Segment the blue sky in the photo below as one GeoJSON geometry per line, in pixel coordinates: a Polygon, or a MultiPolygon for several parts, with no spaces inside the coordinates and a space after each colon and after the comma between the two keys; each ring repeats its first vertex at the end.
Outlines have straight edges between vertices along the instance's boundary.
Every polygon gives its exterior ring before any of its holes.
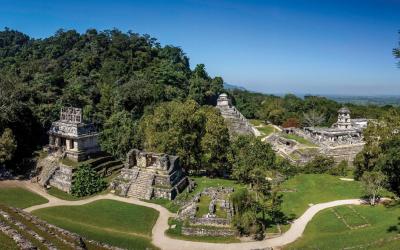
{"type": "Polygon", "coordinates": [[[115,27],[125,31],[131,30],[141,34],[146,33],[157,38],[163,45],[172,44],[183,48],[189,57],[192,67],[198,63],[204,63],[211,76],[222,76],[226,82],[242,86],[252,90],[269,93],[338,94],[361,95],[400,94],[400,71],[390,51],[398,45],[400,25],[400,0],[381,0],[372,1],[364,0],[330,1],[326,0],[228,1],[199,1],[195,0],[177,1],[172,0],[158,1],[129,1],[125,0],[101,1],[53,1],[20,1],[16,0],[8,1],[0,0],[0,27],[8,27],[16,29],[36,38],[51,36],[58,28],[75,29],[83,33],[87,28],[108,29],[115,27]]]}

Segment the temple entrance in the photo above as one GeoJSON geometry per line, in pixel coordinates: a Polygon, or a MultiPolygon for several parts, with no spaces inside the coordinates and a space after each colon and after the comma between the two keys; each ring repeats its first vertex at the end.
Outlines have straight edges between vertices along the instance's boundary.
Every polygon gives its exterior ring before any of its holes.
{"type": "Polygon", "coordinates": [[[65,147],[66,145],[66,139],[61,137],[60,140],[60,145],[61,147],[65,147]]]}

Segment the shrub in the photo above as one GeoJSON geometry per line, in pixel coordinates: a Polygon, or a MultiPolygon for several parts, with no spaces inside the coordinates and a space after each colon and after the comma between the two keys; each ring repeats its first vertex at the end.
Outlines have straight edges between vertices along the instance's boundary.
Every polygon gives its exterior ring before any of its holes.
{"type": "Polygon", "coordinates": [[[338,164],[336,165],[328,171],[332,175],[342,176],[346,176],[348,168],[348,162],[344,160],[343,160],[338,164]]]}
{"type": "Polygon", "coordinates": [[[317,174],[326,173],[331,170],[334,166],[335,163],[333,157],[327,157],[322,155],[318,155],[316,156],[304,166],[304,169],[303,169],[305,173],[315,173],[317,174]]]}
{"type": "Polygon", "coordinates": [[[87,196],[101,191],[105,189],[107,185],[105,181],[88,165],[84,164],[79,166],[78,170],[76,172],[73,184],[72,185],[71,192],[73,196],[80,197],[87,196]]]}

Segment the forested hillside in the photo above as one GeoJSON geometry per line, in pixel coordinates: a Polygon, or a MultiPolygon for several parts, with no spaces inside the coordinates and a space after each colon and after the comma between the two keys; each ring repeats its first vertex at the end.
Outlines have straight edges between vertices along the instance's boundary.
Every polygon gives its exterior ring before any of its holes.
{"type": "MultiPolygon", "coordinates": [[[[169,45],[161,46],[155,38],[131,32],[124,33],[116,29],[101,31],[91,29],[82,34],[72,30],[59,30],[54,35],[44,39],[34,39],[20,32],[6,28],[0,35],[0,166],[6,163],[16,170],[23,170],[32,163],[30,160],[34,151],[39,149],[48,142],[46,132],[52,121],[57,120],[61,106],[71,106],[83,108],[85,118],[94,123],[100,132],[100,142],[103,149],[117,157],[123,158],[126,152],[134,147],[180,155],[186,167],[196,170],[206,169],[212,172],[224,171],[232,165],[232,149],[227,130],[223,120],[216,110],[205,106],[215,102],[217,95],[223,91],[223,79],[219,77],[211,78],[202,63],[190,69],[189,60],[181,48],[169,45]]],[[[291,94],[281,97],[258,93],[254,93],[239,89],[227,90],[237,107],[246,117],[267,120],[278,125],[289,126],[329,126],[336,121],[337,112],[341,104],[323,97],[307,96],[303,99],[291,94]]],[[[366,106],[349,104],[353,117],[379,118],[394,107],[388,106],[380,107],[372,105],[366,106]]],[[[398,58],[399,54],[397,49],[393,52],[398,58]]]]}
{"type": "Polygon", "coordinates": [[[220,77],[212,78],[208,76],[204,65],[197,65],[193,71],[189,66],[189,59],[180,48],[172,46],[161,46],[155,38],[130,32],[125,33],[116,29],[112,30],[99,31],[92,29],[81,34],[73,30],[59,30],[53,36],[43,39],[35,39],[15,30],[6,29],[0,32],[0,133],[5,137],[0,146],[9,150],[2,150],[5,154],[0,157],[0,164],[12,158],[18,167],[22,160],[47,141],[46,131],[51,123],[58,118],[59,109],[63,106],[83,107],[84,117],[92,121],[101,131],[104,124],[115,125],[114,130],[135,129],[138,120],[146,110],[151,110],[154,105],[161,102],[191,98],[201,105],[211,102],[222,89],[223,81],[220,77]]]}

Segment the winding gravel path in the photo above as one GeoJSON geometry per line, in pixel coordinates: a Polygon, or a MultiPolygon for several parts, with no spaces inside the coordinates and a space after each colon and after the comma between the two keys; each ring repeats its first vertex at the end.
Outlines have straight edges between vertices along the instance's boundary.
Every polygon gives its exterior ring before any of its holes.
{"type": "Polygon", "coordinates": [[[159,205],[145,202],[131,198],[125,198],[110,194],[95,196],[87,199],[75,201],[70,201],[62,200],[50,195],[37,185],[27,181],[20,181],[15,184],[26,188],[48,199],[49,203],[34,206],[24,209],[29,212],[42,208],[58,206],[77,206],[86,204],[95,201],[105,199],[114,200],[132,204],[139,205],[155,209],[160,213],[152,232],[152,243],[159,248],[166,250],[176,250],[180,249],[199,250],[223,250],[228,249],[233,250],[256,249],[260,249],[268,247],[279,247],[293,242],[302,236],[306,226],[313,216],[323,209],[343,205],[358,205],[362,203],[362,200],[358,199],[338,200],[314,205],[308,208],[304,214],[293,222],[289,230],[276,238],[266,239],[262,241],[258,241],[238,243],[210,243],[186,241],[168,237],[164,233],[168,228],[168,218],[176,215],[159,205]]]}

